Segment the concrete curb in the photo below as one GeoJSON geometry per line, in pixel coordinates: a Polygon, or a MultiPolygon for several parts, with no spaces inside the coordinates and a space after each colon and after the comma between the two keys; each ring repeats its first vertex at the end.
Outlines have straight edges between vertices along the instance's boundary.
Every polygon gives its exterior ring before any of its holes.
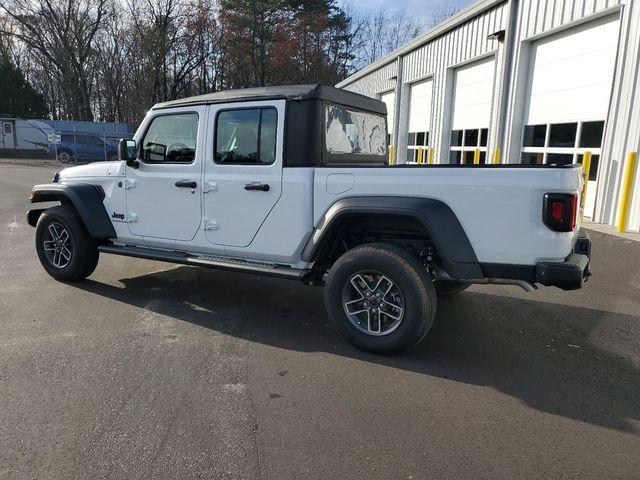
{"type": "MultiPolygon", "coordinates": [[[[58,166],[62,167],[63,165],[56,160],[42,159],[14,159],[0,158],[0,164],[14,164],[34,166],[58,166]]],[[[72,164],[67,166],[73,166],[72,164]]]]}
{"type": "Polygon", "coordinates": [[[610,235],[629,240],[640,242],[640,233],[636,232],[631,232],[619,233],[614,226],[585,221],[581,224],[583,228],[605,234],[610,235]]]}

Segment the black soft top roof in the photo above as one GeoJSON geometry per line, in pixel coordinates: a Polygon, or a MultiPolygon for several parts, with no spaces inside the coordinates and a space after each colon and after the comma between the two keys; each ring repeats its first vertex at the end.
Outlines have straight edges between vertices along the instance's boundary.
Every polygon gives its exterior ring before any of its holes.
{"type": "Polygon", "coordinates": [[[386,106],[383,102],[363,95],[330,86],[318,84],[305,85],[279,86],[239,89],[222,91],[156,104],[152,109],[159,109],[207,104],[262,100],[285,99],[290,101],[321,100],[353,107],[359,109],[383,114],[387,113],[386,106]]]}

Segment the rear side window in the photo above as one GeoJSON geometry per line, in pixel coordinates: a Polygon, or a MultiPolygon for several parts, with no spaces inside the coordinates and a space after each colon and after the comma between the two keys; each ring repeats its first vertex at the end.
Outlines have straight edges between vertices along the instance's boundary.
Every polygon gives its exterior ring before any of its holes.
{"type": "Polygon", "coordinates": [[[387,144],[386,140],[387,134],[385,116],[377,114],[352,110],[337,105],[325,104],[325,136],[326,150],[330,155],[385,156],[387,144]]]}
{"type": "Polygon", "coordinates": [[[221,111],[217,116],[216,125],[216,141],[215,162],[219,164],[250,165],[269,165],[275,162],[277,123],[277,112],[274,107],[263,108],[228,110],[221,111]]]}
{"type": "Polygon", "coordinates": [[[192,163],[195,157],[198,122],[198,115],[194,113],[187,113],[183,114],[163,115],[153,119],[145,135],[142,144],[142,160],[147,163],[192,163]]]}

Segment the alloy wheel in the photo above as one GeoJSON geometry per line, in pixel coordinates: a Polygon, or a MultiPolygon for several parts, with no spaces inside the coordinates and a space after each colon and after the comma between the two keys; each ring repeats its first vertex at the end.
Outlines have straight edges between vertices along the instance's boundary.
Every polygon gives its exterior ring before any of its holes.
{"type": "Polygon", "coordinates": [[[43,247],[45,255],[50,264],[59,269],[65,268],[71,261],[73,254],[73,242],[66,228],[58,222],[53,222],[48,225],[43,238],[43,247]]]}
{"type": "Polygon", "coordinates": [[[405,308],[404,296],[398,286],[387,276],[377,271],[358,271],[350,277],[343,288],[342,301],[344,310],[351,323],[359,330],[369,335],[380,336],[389,334],[398,328],[404,318],[405,308]]]}

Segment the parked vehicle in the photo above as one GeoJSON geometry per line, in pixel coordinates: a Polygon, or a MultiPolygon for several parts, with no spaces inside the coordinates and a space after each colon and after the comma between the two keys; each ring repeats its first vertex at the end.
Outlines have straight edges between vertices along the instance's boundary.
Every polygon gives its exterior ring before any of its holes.
{"type": "Polygon", "coordinates": [[[514,284],[531,291],[539,284],[569,289],[580,288],[589,275],[590,240],[579,228],[578,204],[584,178],[580,166],[484,165],[392,166],[387,165],[385,105],[377,100],[330,87],[316,85],[264,88],[221,92],[154,105],[133,138],[120,140],[120,160],[65,169],[49,184],[33,186],[31,202],[60,201],[60,206],[29,211],[28,222],[36,228],[36,249],[42,265],[51,276],[62,281],[79,281],[94,272],[100,252],[294,279],[313,285],[325,285],[326,310],[346,339],[361,348],[380,353],[397,353],[413,347],[426,335],[435,319],[437,296],[458,293],[473,283],[514,284]]]}
{"type": "Polygon", "coordinates": [[[55,132],[46,122],[38,120],[27,120],[14,117],[5,117],[0,119],[0,150],[6,150],[14,154],[37,155],[38,152],[42,153],[46,150],[48,143],[48,137],[55,132]]]}
{"type": "Polygon", "coordinates": [[[101,136],[96,134],[70,134],[62,133],[60,144],[49,144],[47,148],[48,155],[57,157],[58,161],[65,164],[70,162],[77,161],[118,160],[117,146],[101,136]]]}

